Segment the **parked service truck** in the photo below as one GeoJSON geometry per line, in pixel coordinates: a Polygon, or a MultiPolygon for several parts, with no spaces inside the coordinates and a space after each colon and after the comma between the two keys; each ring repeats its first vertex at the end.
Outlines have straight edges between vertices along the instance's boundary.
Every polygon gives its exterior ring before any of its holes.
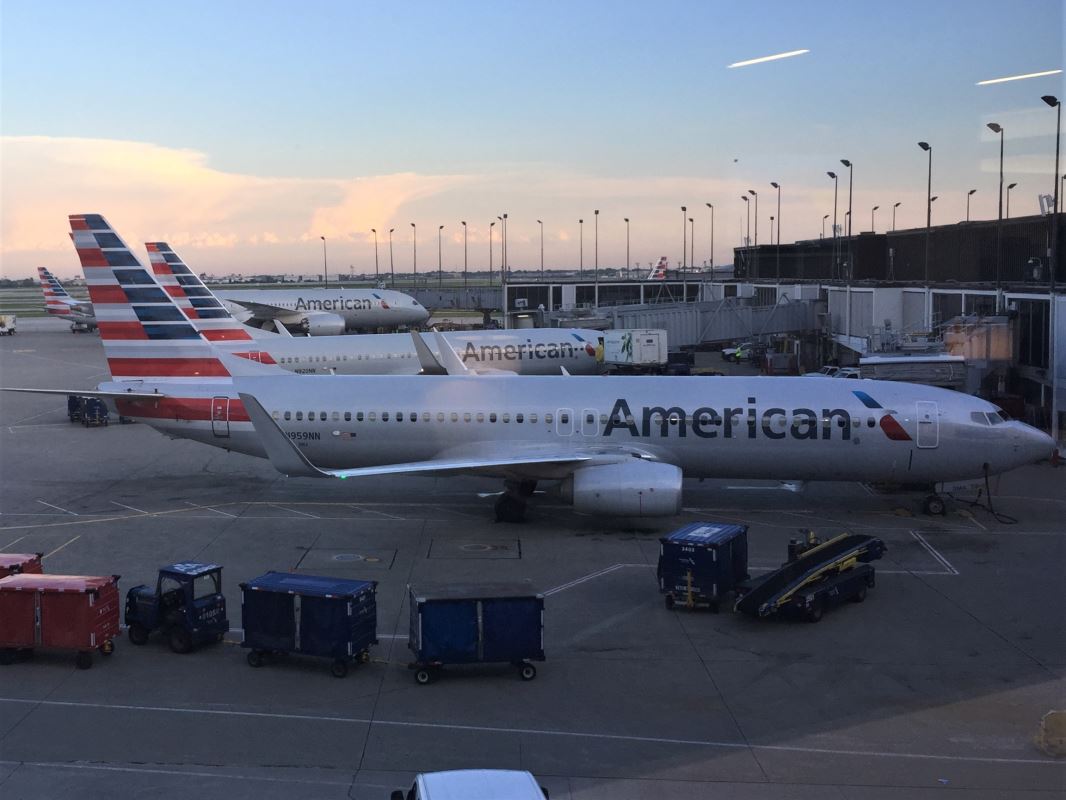
{"type": "Polygon", "coordinates": [[[664,370],[668,361],[667,346],[667,331],[659,329],[604,330],[603,341],[604,365],[617,372],[626,373],[645,372],[660,373],[664,370]]]}
{"type": "Polygon", "coordinates": [[[16,325],[17,319],[15,314],[0,314],[0,335],[14,335],[16,332],[16,325]]]}

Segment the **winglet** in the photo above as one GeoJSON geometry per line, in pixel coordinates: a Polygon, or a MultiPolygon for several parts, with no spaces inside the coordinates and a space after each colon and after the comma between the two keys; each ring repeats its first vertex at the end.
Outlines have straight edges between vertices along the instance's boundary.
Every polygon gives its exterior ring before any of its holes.
{"type": "Polygon", "coordinates": [[[413,341],[415,350],[421,366],[421,375],[447,375],[448,372],[432,352],[426,344],[420,333],[412,331],[411,334],[413,341]]]}
{"type": "Polygon", "coordinates": [[[448,375],[468,375],[472,374],[455,352],[451,346],[440,332],[434,331],[440,354],[440,362],[448,375]]]}
{"type": "Polygon", "coordinates": [[[326,473],[314,466],[298,448],[293,441],[288,438],[253,395],[241,392],[239,396],[252,424],[271,463],[277,471],[289,477],[326,477],[326,473]]]}
{"type": "Polygon", "coordinates": [[[565,366],[560,365],[560,368],[562,375],[566,376],[570,376],[571,374],[566,368],[565,366]]]}
{"type": "Polygon", "coordinates": [[[274,319],[273,322],[276,333],[284,337],[293,338],[292,335],[287,328],[283,325],[281,321],[277,319],[274,319]]]}

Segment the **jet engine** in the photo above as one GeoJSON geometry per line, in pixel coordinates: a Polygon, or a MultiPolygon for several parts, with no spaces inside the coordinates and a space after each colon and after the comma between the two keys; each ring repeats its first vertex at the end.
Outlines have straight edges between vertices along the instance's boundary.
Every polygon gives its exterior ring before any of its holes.
{"type": "Polygon", "coordinates": [[[576,511],[617,516],[647,517],[677,515],[681,509],[682,473],[680,468],[671,464],[634,459],[620,463],[579,468],[561,483],[560,487],[563,498],[572,503],[576,511]]]}
{"type": "Polygon", "coordinates": [[[302,331],[310,336],[320,336],[339,335],[345,332],[346,324],[344,318],[336,314],[320,312],[305,316],[299,326],[302,331]]]}

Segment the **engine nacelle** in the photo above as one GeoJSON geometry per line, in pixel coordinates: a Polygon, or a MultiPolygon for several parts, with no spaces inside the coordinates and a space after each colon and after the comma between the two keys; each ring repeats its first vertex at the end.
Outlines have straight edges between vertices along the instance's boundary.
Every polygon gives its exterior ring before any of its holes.
{"type": "Polygon", "coordinates": [[[304,332],[311,336],[322,336],[339,335],[345,332],[346,324],[344,318],[336,314],[328,313],[314,313],[304,317],[301,327],[304,332]]]}
{"type": "Polygon", "coordinates": [[[682,470],[671,464],[633,459],[621,463],[579,468],[561,483],[560,488],[564,499],[572,503],[576,511],[614,516],[646,517],[675,515],[681,512],[682,470]]]}

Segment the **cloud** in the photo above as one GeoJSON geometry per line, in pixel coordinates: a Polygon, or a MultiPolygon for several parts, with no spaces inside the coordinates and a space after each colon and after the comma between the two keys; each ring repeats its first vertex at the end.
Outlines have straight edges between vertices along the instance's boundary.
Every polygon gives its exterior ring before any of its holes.
{"type": "Polygon", "coordinates": [[[177,248],[232,250],[244,245],[289,245],[320,237],[364,242],[372,225],[382,226],[405,204],[456,188],[468,179],[462,176],[422,176],[411,173],[343,179],[275,178],[224,172],[211,167],[204,153],[133,141],[29,136],[2,138],[0,173],[3,188],[2,251],[5,273],[17,274],[45,261],[72,258],[66,218],[69,213],[95,212],[104,214],[134,249],[145,240],[165,239],[177,248]]]}

